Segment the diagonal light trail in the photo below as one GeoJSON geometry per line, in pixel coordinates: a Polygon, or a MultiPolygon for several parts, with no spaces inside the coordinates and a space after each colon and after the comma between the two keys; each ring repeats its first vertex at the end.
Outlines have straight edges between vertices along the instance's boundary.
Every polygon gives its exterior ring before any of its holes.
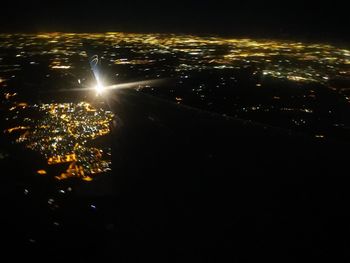
{"type": "MultiPolygon", "coordinates": [[[[147,80],[132,82],[123,83],[112,85],[107,86],[103,86],[103,91],[112,90],[122,89],[139,88],[140,86],[144,86],[158,84],[163,82],[167,79],[154,79],[152,80],[147,80]]],[[[85,91],[96,90],[96,87],[89,87],[85,86],[80,88],[64,89],[63,89],[56,90],[61,92],[72,91],[85,91]]]]}

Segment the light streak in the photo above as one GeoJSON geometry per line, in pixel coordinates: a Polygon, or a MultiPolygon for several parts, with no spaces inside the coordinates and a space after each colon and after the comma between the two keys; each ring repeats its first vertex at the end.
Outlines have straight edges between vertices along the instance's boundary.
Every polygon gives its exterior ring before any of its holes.
{"type": "Polygon", "coordinates": [[[122,83],[113,85],[105,86],[102,83],[98,84],[98,83],[94,86],[85,86],[81,88],[64,89],[56,90],[60,92],[75,91],[94,91],[92,90],[98,91],[99,94],[104,93],[110,90],[129,89],[136,89],[160,83],[166,80],[164,79],[154,79],[152,80],[147,80],[131,82],[122,83]]]}

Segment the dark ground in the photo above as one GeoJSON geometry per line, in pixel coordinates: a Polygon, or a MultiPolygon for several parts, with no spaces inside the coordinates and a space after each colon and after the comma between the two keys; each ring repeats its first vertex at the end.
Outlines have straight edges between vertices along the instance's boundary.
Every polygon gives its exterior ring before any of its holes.
{"type": "Polygon", "coordinates": [[[111,176],[104,176],[88,185],[73,181],[75,192],[60,199],[61,209],[47,208],[47,199],[57,187],[52,180],[25,176],[26,166],[32,162],[15,156],[1,166],[5,172],[6,165],[17,164],[12,172],[3,173],[1,229],[3,233],[4,262],[14,262],[17,257],[33,258],[37,261],[116,262],[144,262],[148,260],[166,262],[219,262],[228,261],[239,262],[266,261],[293,262],[301,260],[316,261],[322,259],[337,261],[348,261],[349,227],[348,205],[350,198],[347,181],[348,145],[296,135],[290,132],[171,104],[132,91],[118,91],[112,106],[117,116],[112,136],[113,154],[113,172],[111,176]],[[28,186],[33,195],[23,196],[23,188],[28,186]],[[60,227],[52,227],[52,221],[60,221],[60,227]],[[11,260],[5,261],[7,254],[11,256],[11,260]]]}

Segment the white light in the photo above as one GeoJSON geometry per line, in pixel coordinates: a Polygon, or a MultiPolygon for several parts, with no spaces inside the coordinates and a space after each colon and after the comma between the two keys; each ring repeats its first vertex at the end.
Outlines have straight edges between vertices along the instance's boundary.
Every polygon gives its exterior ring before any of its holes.
{"type": "Polygon", "coordinates": [[[99,95],[103,93],[104,89],[103,85],[102,84],[98,82],[96,86],[95,85],[95,89],[98,96],[99,95]]]}
{"type": "Polygon", "coordinates": [[[96,84],[95,88],[97,95],[101,95],[105,89],[105,88],[100,80],[99,76],[98,75],[94,76],[96,77],[96,84]]]}

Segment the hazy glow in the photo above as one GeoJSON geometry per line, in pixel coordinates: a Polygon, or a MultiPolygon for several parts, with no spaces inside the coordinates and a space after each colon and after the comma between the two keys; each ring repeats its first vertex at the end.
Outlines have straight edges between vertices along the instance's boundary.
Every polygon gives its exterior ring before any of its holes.
{"type": "Polygon", "coordinates": [[[98,82],[96,86],[95,87],[95,88],[97,95],[101,95],[104,91],[105,89],[103,85],[99,82],[98,82]]]}
{"type": "Polygon", "coordinates": [[[68,65],[69,66],[61,65],[55,65],[50,68],[55,69],[69,69],[72,67],[68,65]]]}
{"type": "Polygon", "coordinates": [[[105,87],[105,89],[113,89],[111,90],[118,89],[139,88],[160,83],[165,80],[163,79],[156,79],[154,80],[150,80],[138,81],[134,82],[122,83],[105,87]]]}
{"type": "Polygon", "coordinates": [[[92,86],[83,86],[82,88],[64,89],[56,90],[61,92],[70,91],[84,91],[95,90],[98,95],[102,93],[104,93],[109,90],[128,89],[136,89],[145,87],[161,83],[167,80],[168,79],[154,79],[150,80],[137,81],[133,82],[121,83],[119,84],[106,86],[102,84],[99,80],[95,86],[91,85],[92,86]]]}
{"type": "Polygon", "coordinates": [[[96,73],[95,77],[96,79],[96,83],[95,90],[97,95],[101,95],[104,92],[105,88],[98,75],[96,73]]]}

